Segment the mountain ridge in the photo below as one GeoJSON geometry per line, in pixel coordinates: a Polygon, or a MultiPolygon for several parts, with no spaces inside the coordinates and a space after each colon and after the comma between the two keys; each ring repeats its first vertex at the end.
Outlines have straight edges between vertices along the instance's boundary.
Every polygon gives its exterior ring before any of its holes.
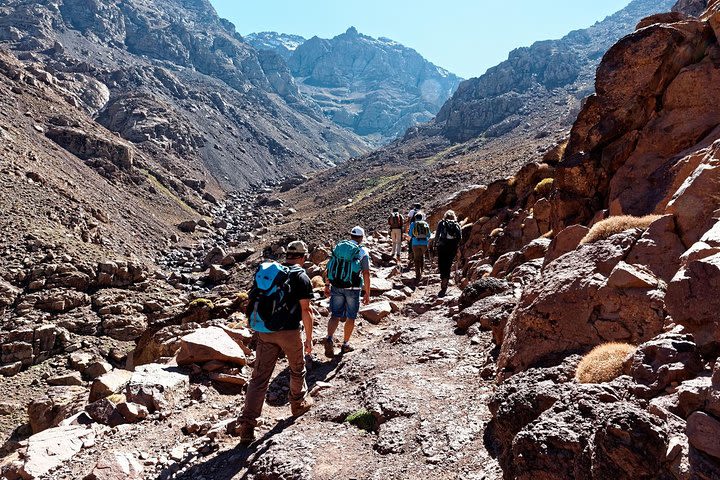
{"type": "Polygon", "coordinates": [[[432,64],[416,51],[386,37],[375,38],[361,33],[352,25],[344,32],[330,39],[313,36],[291,50],[283,43],[290,35],[264,32],[245,36],[259,50],[269,49],[287,58],[289,68],[301,92],[314,100],[328,118],[364,137],[373,145],[381,145],[403,134],[407,128],[431,120],[459,83],[460,78],[443,68],[432,64]]]}

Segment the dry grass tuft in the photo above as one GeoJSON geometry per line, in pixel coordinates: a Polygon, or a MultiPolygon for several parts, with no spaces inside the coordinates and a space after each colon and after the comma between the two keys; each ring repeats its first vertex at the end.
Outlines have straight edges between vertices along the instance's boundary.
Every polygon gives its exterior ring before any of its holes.
{"type": "Polygon", "coordinates": [[[627,357],[635,352],[637,347],[626,343],[616,343],[612,342],[603,344],[596,347],[583,357],[577,368],[575,378],[580,383],[602,383],[611,381],[619,376],[623,374],[623,366],[627,357]]]}
{"type": "Polygon", "coordinates": [[[547,197],[552,191],[554,184],[554,178],[546,178],[537,183],[537,184],[534,188],[534,193],[542,197],[547,197]]]}
{"type": "Polygon", "coordinates": [[[593,243],[600,240],[606,239],[615,234],[628,230],[636,228],[647,229],[651,223],[660,218],[660,215],[648,215],[641,217],[623,215],[610,217],[599,222],[592,226],[589,232],[580,242],[581,245],[593,243]]]}

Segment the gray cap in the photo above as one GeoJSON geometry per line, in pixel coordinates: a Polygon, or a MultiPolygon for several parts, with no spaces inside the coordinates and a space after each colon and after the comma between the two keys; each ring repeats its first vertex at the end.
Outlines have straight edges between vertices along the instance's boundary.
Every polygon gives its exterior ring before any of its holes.
{"type": "Polygon", "coordinates": [[[308,253],[308,249],[306,244],[302,241],[294,241],[289,243],[286,250],[286,254],[291,255],[303,255],[308,253]]]}

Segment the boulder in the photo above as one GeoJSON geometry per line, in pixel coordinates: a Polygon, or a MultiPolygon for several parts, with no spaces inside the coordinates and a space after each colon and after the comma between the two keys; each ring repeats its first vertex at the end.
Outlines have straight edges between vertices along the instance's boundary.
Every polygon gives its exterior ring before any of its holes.
{"type": "Polygon", "coordinates": [[[48,429],[33,435],[27,441],[27,449],[25,455],[25,461],[20,474],[22,479],[32,479],[44,477],[52,470],[74,457],[84,447],[95,443],[95,430],[82,425],[68,425],[48,429]]]}
{"type": "Polygon", "coordinates": [[[691,445],[697,449],[717,459],[720,459],[720,442],[717,441],[720,439],[720,421],[714,417],[703,412],[695,412],[688,418],[686,434],[691,445]]]}
{"type": "Polygon", "coordinates": [[[211,265],[208,271],[208,280],[215,284],[219,284],[224,282],[230,277],[230,273],[226,270],[217,265],[211,265]]]}
{"type": "Polygon", "coordinates": [[[85,409],[86,413],[95,421],[99,423],[113,427],[126,423],[124,418],[118,410],[117,405],[122,402],[126,401],[125,395],[120,394],[117,394],[102,398],[86,406],[85,409]]]}
{"type": "Polygon", "coordinates": [[[364,319],[373,324],[379,324],[381,321],[392,313],[392,307],[388,301],[385,300],[376,302],[366,305],[360,307],[359,313],[364,319]]]}
{"type": "Polygon", "coordinates": [[[635,344],[648,340],[661,332],[665,319],[663,304],[663,284],[657,279],[653,282],[657,287],[625,287],[626,281],[620,278],[618,287],[609,282],[609,278],[639,237],[638,231],[627,231],[604,240],[582,246],[548,264],[536,282],[524,289],[518,306],[509,319],[498,361],[501,376],[509,375],[543,362],[556,361],[569,353],[585,351],[601,343],[617,341],[635,344]]]}
{"type": "Polygon", "coordinates": [[[225,251],[222,247],[216,246],[209,251],[203,260],[203,265],[206,269],[212,265],[220,265],[223,260],[227,255],[225,251]]]}
{"type": "Polygon", "coordinates": [[[704,350],[717,349],[720,343],[720,324],[716,313],[720,310],[720,296],[717,292],[720,287],[720,253],[711,256],[691,261],[676,274],[668,286],[665,302],[668,312],[672,317],[674,322],[685,327],[689,333],[692,333],[697,344],[704,350]]]}
{"type": "Polygon", "coordinates": [[[393,283],[387,279],[375,278],[371,278],[371,284],[370,291],[371,289],[371,294],[375,296],[380,295],[393,289],[393,283]]]}
{"type": "Polygon", "coordinates": [[[703,366],[697,346],[694,342],[692,336],[673,332],[668,332],[640,345],[633,355],[631,367],[631,375],[638,385],[634,389],[635,394],[644,398],[649,398],[659,393],[674,382],[678,383],[694,377],[702,370],[703,366]]]}
{"type": "Polygon", "coordinates": [[[310,255],[309,259],[312,263],[316,265],[320,265],[330,257],[330,252],[326,249],[322,247],[318,247],[313,250],[310,255]]]}
{"type": "Polygon", "coordinates": [[[69,373],[49,378],[47,380],[48,385],[55,386],[80,386],[84,384],[80,372],[71,372],[69,373]]]}
{"type": "Polygon", "coordinates": [[[209,361],[216,360],[232,363],[242,366],[246,364],[246,357],[242,348],[221,327],[206,327],[198,330],[181,338],[180,349],[177,354],[177,361],[178,365],[188,365],[194,363],[201,363],[209,361]]]}
{"type": "Polygon", "coordinates": [[[671,280],[680,267],[680,258],[685,248],[678,235],[674,217],[670,215],[664,215],[650,224],[646,230],[629,253],[625,261],[631,264],[638,264],[647,267],[654,275],[667,283],[671,280]]]}
{"type": "Polygon", "coordinates": [[[85,388],[77,386],[59,386],[49,388],[45,396],[37,398],[31,401],[27,410],[31,428],[33,433],[38,433],[49,428],[58,426],[62,421],[83,410],[87,392],[85,388]]]}
{"type": "Polygon", "coordinates": [[[143,477],[143,467],[133,455],[124,453],[113,452],[103,454],[97,462],[91,473],[85,476],[83,480],[141,480],[143,477]]]}
{"type": "Polygon", "coordinates": [[[461,309],[468,308],[476,302],[486,297],[502,293],[510,289],[511,287],[506,281],[494,278],[483,278],[474,282],[464,289],[459,298],[459,305],[461,309]]]}
{"type": "Polygon", "coordinates": [[[124,387],[128,384],[133,374],[132,372],[120,369],[116,369],[102,375],[94,381],[91,387],[88,401],[93,402],[97,400],[122,391],[124,387]]]}
{"type": "Polygon", "coordinates": [[[545,266],[554,260],[567,253],[576,249],[580,243],[581,240],[586,236],[590,229],[587,227],[580,225],[572,225],[560,231],[552,240],[548,248],[544,261],[545,266]]]}
{"type": "Polygon", "coordinates": [[[102,361],[95,361],[90,363],[84,371],[83,376],[88,379],[93,380],[111,371],[113,367],[109,363],[102,361]]]}
{"type": "Polygon", "coordinates": [[[198,225],[197,221],[193,220],[188,220],[180,223],[177,227],[180,231],[187,233],[194,233],[198,225]]]}
{"type": "Polygon", "coordinates": [[[188,376],[175,367],[155,364],[148,364],[137,367],[125,389],[125,393],[127,401],[142,405],[150,412],[171,408],[180,400],[185,397],[189,382],[188,376]]]}

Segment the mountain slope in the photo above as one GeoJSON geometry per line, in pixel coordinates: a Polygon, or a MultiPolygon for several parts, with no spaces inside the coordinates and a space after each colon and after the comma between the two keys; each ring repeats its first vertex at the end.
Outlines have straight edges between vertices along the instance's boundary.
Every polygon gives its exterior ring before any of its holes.
{"type": "Polygon", "coordinates": [[[303,36],[272,32],[260,32],[250,34],[244,37],[245,41],[260,51],[265,50],[275,51],[277,53],[287,61],[292,55],[295,50],[307,40],[303,36]]]}
{"type": "Polygon", "coordinates": [[[301,96],[284,62],[275,55],[260,54],[242,40],[230,23],[219,18],[206,0],[164,0],[153,2],[138,0],[103,2],[96,0],[65,0],[61,2],[33,2],[25,0],[8,0],[0,13],[0,40],[23,59],[34,59],[48,65],[48,69],[68,77],[80,75],[93,82],[104,94],[96,103],[79,103],[104,125],[157,157],[170,176],[186,177],[227,188],[244,187],[252,183],[321,168],[364,151],[365,145],[359,138],[327,121],[316,107],[301,96]]]}
{"type": "Polygon", "coordinates": [[[432,119],[460,82],[459,78],[443,69],[432,64],[415,51],[387,38],[375,39],[360,33],[352,26],[346,32],[331,39],[312,38],[297,45],[299,37],[269,32],[249,35],[247,40],[258,49],[273,51],[288,59],[289,67],[299,86],[300,91],[314,100],[322,109],[325,115],[336,123],[353,131],[375,145],[386,143],[400,135],[409,127],[432,119]]]}
{"type": "Polygon", "coordinates": [[[491,183],[531,162],[558,162],[562,148],[551,148],[565,141],[585,97],[592,93],[595,68],[606,50],[619,39],[632,31],[637,23],[647,15],[670,10],[673,1],[634,0],[624,9],[588,29],[571,33],[562,40],[539,42],[529,49],[521,49],[511,54],[511,59],[491,69],[483,76],[463,82],[456,93],[443,107],[435,120],[427,124],[411,127],[402,138],[365,156],[318,175],[302,188],[288,194],[288,201],[302,206],[301,211],[318,213],[318,222],[309,221],[306,212],[302,216],[306,226],[299,226],[304,234],[315,236],[327,228],[316,224],[328,225],[326,235],[332,234],[329,225],[339,220],[347,225],[359,223],[372,227],[383,227],[387,208],[394,206],[404,209],[416,201],[429,205],[439,205],[460,186],[491,183]],[[311,198],[307,196],[308,190],[321,192],[311,198]]]}

